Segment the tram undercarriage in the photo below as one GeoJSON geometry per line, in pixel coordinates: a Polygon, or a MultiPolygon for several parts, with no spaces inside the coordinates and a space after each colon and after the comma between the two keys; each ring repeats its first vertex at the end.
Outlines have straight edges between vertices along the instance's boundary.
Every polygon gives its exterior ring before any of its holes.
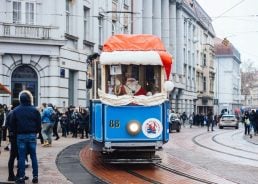
{"type": "Polygon", "coordinates": [[[103,161],[106,163],[119,164],[131,164],[140,163],[144,164],[155,163],[161,163],[161,158],[157,155],[155,155],[156,151],[160,151],[162,150],[161,143],[157,142],[149,143],[136,143],[138,142],[132,143],[105,143],[104,147],[102,143],[98,143],[94,141],[94,150],[97,150],[101,152],[103,161]],[[108,147],[106,146],[109,145],[108,147]]]}

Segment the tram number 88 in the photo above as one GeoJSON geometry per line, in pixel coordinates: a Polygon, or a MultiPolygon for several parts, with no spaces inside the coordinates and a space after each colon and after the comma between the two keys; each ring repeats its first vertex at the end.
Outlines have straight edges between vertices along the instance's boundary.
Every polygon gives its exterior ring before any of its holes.
{"type": "Polygon", "coordinates": [[[118,120],[110,120],[109,125],[111,128],[119,128],[120,126],[120,121],[118,120]]]}

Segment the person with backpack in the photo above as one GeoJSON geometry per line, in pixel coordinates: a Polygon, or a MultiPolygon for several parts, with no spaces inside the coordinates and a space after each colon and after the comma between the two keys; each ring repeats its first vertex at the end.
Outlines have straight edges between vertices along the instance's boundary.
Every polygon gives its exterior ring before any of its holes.
{"type": "Polygon", "coordinates": [[[81,120],[79,122],[79,127],[81,135],[81,137],[79,138],[83,139],[84,137],[84,131],[85,133],[85,137],[88,138],[89,130],[89,113],[86,109],[82,109],[81,112],[81,120]]]}
{"type": "Polygon", "coordinates": [[[54,107],[54,111],[51,115],[51,121],[52,119],[54,123],[53,130],[53,136],[57,137],[54,139],[57,140],[60,138],[57,131],[58,127],[60,113],[56,107],[54,107]]]}
{"type": "Polygon", "coordinates": [[[81,115],[79,111],[79,108],[75,108],[74,112],[73,113],[71,119],[72,117],[72,133],[73,133],[72,137],[77,138],[78,131],[78,127],[81,120],[81,115]]]}
{"type": "Polygon", "coordinates": [[[43,147],[51,146],[52,144],[52,138],[54,122],[53,115],[54,111],[53,106],[50,102],[44,110],[43,109],[41,120],[42,118],[42,131],[41,131],[44,141],[43,147]]]}
{"type": "Polygon", "coordinates": [[[68,133],[68,118],[65,112],[64,111],[61,115],[61,117],[59,119],[62,131],[62,137],[67,137],[68,133]]]}

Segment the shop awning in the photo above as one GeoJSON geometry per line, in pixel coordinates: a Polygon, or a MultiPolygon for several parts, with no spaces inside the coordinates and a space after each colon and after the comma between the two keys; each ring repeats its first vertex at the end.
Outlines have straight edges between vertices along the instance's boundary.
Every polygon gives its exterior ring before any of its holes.
{"type": "Polygon", "coordinates": [[[0,94],[11,94],[11,91],[6,87],[2,84],[0,82],[0,94]]]}

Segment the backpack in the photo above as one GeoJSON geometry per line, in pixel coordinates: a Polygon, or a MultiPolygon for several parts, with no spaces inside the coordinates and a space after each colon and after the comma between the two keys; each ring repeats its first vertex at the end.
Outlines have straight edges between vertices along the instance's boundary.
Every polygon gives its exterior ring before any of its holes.
{"type": "Polygon", "coordinates": [[[55,122],[57,119],[57,112],[53,110],[51,114],[49,119],[50,119],[51,122],[55,122]]]}

